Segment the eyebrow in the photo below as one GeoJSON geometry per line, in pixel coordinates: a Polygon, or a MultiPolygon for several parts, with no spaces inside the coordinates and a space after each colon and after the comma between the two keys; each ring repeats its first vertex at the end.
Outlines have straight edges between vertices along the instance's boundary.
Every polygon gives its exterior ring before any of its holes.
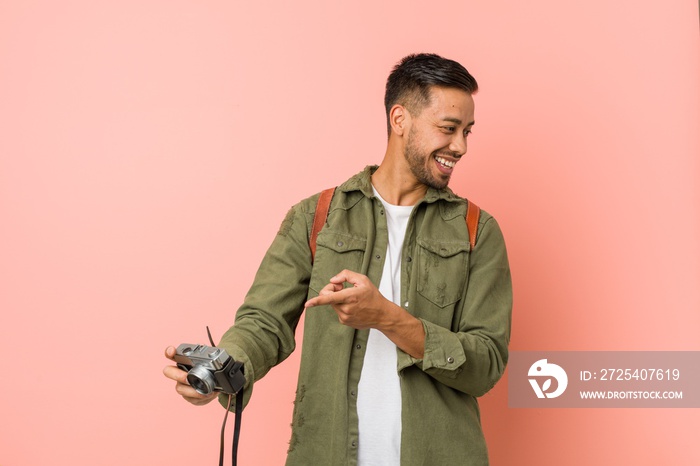
{"type": "MultiPolygon", "coordinates": [[[[441,120],[454,123],[460,125],[462,124],[462,120],[458,118],[448,117],[446,117],[441,120]]],[[[473,126],[475,123],[475,121],[472,121],[468,123],[467,126],[473,126]]]]}

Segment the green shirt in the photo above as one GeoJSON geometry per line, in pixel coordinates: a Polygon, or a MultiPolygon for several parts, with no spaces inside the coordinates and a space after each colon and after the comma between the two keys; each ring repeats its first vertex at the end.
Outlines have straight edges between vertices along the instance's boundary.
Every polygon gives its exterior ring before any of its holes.
{"type": "MultiPolygon", "coordinates": [[[[465,219],[467,202],[448,189],[438,190],[430,188],[411,214],[405,237],[402,258],[402,307],[422,321],[426,335],[423,359],[416,359],[397,348],[402,401],[401,465],[485,465],[489,462],[476,398],[488,392],[502,376],[507,362],[512,302],[511,278],[503,237],[495,219],[482,210],[475,249],[471,251],[465,219]]],[[[243,362],[247,383],[243,402],[247,402],[252,392],[252,382],[261,379],[269,369],[287,358],[295,348],[294,332],[306,300],[314,296],[343,268],[362,273],[378,286],[387,249],[387,226],[381,201],[373,195],[370,178],[376,167],[368,167],[336,189],[325,226],[318,236],[315,262],[312,268],[309,238],[318,194],[292,207],[261,264],[251,288],[236,316],[235,325],[228,330],[219,344],[235,359],[243,362]]],[[[310,308],[305,317],[303,347],[287,465],[357,465],[358,422],[356,396],[369,331],[357,330],[340,324],[330,305],[310,308]]]]}

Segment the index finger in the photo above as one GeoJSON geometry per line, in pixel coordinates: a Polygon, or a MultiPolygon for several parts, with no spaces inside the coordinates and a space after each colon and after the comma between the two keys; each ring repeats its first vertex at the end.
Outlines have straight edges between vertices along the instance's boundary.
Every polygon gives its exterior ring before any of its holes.
{"type": "Polygon", "coordinates": [[[189,385],[189,383],[187,380],[187,372],[175,366],[166,366],[163,370],[163,374],[168,378],[182,384],[189,385]]]}
{"type": "Polygon", "coordinates": [[[307,301],[304,306],[306,308],[323,305],[343,303],[349,293],[352,293],[352,289],[348,288],[339,291],[330,293],[322,295],[317,296],[307,301]]]}
{"type": "Polygon", "coordinates": [[[174,360],[175,352],[176,354],[176,349],[172,346],[168,346],[165,350],[165,357],[169,359],[174,360]]]}

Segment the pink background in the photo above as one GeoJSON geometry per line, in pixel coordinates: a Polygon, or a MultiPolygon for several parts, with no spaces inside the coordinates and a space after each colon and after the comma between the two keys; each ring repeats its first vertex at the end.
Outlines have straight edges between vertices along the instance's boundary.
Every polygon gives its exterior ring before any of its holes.
{"type": "MultiPolygon", "coordinates": [[[[193,408],[181,401],[161,372],[165,345],[205,341],[207,324],[217,339],[231,323],[262,256],[290,205],[381,160],[386,139],[382,101],[384,81],[392,65],[408,52],[433,51],[463,62],[481,83],[469,155],[453,178],[452,187],[498,217],[508,242],[515,287],[512,350],[700,350],[700,49],[697,1],[542,0],[417,2],[91,1],[0,2],[0,342],[3,348],[0,393],[0,465],[116,465],[217,464],[221,408],[193,408]]],[[[508,409],[505,379],[482,400],[483,421],[493,465],[694,465],[700,463],[698,409],[508,409]]],[[[286,451],[298,353],[260,382],[244,418],[240,464],[281,465],[286,451]]]]}

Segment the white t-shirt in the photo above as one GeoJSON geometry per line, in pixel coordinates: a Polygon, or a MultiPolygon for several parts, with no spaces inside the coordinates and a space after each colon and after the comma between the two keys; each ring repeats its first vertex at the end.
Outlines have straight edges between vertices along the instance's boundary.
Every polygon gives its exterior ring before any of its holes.
{"type": "MultiPolygon", "coordinates": [[[[360,466],[400,466],[401,432],[401,395],[400,384],[397,368],[397,347],[381,331],[370,329],[358,390],[357,408],[359,420],[359,439],[358,462],[360,466]]],[[[397,206],[389,204],[383,200],[374,187],[374,193],[384,206],[388,230],[388,245],[379,290],[384,297],[398,305],[401,303],[401,255],[407,224],[414,206],[397,206]]]]}

